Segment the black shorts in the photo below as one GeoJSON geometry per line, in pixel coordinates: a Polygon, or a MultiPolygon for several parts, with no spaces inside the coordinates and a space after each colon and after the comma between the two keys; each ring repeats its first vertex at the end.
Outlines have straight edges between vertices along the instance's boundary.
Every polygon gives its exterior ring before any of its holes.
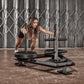
{"type": "Polygon", "coordinates": [[[20,31],[19,30],[18,37],[20,38],[24,38],[24,34],[20,31]]]}

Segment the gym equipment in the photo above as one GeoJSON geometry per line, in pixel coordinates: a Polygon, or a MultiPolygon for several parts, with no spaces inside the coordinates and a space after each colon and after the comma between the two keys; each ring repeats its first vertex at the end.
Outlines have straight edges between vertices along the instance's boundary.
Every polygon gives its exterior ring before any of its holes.
{"type": "MultiPolygon", "coordinates": [[[[54,49],[46,49],[45,51],[45,55],[50,55],[55,53],[54,49]]],[[[67,51],[65,50],[58,49],[58,55],[65,53],[67,53],[67,51]]]]}
{"type": "MultiPolygon", "coordinates": [[[[63,67],[63,69],[59,71],[58,72],[65,75],[72,74],[70,72],[66,72],[68,71],[66,70],[68,66],[72,66],[76,64],[73,62],[71,62],[73,61],[63,56],[63,54],[67,52],[68,51],[58,49],[56,45],[57,45],[58,40],[56,36],[56,23],[54,26],[54,31],[55,31],[54,35],[54,39],[52,41],[55,41],[54,42],[54,46],[55,44],[54,49],[49,49],[45,50],[44,54],[38,54],[35,52],[27,51],[27,33],[25,36],[25,51],[15,53],[15,57],[18,59],[15,59],[19,62],[14,64],[18,66],[24,66],[26,62],[27,63],[32,63],[42,65],[56,68],[60,68],[63,67]],[[42,61],[37,59],[38,58],[44,58],[45,57],[49,57],[50,59],[42,61]]],[[[27,29],[27,24],[25,24],[25,28],[27,29]]],[[[52,40],[51,39],[49,39],[47,40],[45,41],[50,41],[52,40]]]]}
{"type": "MultiPolygon", "coordinates": [[[[51,39],[45,39],[45,41],[55,41],[57,39],[53,38],[49,38],[51,39]]],[[[64,38],[58,38],[58,41],[66,41],[68,39],[64,38]]]]}
{"type": "Polygon", "coordinates": [[[25,59],[23,60],[28,59],[32,59],[36,57],[37,57],[37,53],[35,52],[33,52],[29,51],[25,53],[25,51],[21,51],[23,52],[18,52],[14,55],[17,56],[18,59],[25,59]]]}

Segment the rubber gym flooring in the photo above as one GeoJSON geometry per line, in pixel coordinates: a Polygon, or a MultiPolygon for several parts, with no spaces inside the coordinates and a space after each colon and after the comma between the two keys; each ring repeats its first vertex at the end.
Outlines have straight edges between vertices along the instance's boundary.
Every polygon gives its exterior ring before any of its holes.
{"type": "MultiPolygon", "coordinates": [[[[42,66],[43,65],[29,64],[31,63],[26,64],[26,67],[19,67],[15,66],[14,62],[15,63],[18,61],[14,60],[14,49],[0,49],[0,84],[84,84],[84,48],[73,48],[71,49],[64,49],[68,51],[65,55],[67,57],[74,61],[77,64],[74,66],[69,67],[68,66],[67,71],[69,71],[73,73],[70,75],[64,75],[57,73],[57,70],[61,70],[62,68],[59,69],[50,67],[42,66]]],[[[37,53],[43,53],[44,49],[36,49],[37,53]]],[[[42,58],[42,60],[46,59],[48,58],[42,58]]]]}

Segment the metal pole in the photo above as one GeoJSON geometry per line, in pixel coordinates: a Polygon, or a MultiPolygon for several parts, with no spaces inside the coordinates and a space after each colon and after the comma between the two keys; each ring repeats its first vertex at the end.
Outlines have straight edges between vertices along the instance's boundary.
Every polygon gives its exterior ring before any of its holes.
{"type": "MultiPolygon", "coordinates": [[[[46,11],[45,15],[45,19],[46,27],[45,25],[46,30],[49,30],[49,0],[45,0],[45,7],[46,11]]],[[[49,41],[46,42],[46,47],[49,47],[49,41]]],[[[46,35],[46,38],[49,38],[49,35],[46,35]]]]}
{"type": "Polygon", "coordinates": [[[68,47],[68,28],[69,18],[68,5],[68,0],[66,0],[66,20],[65,18],[66,26],[65,24],[66,32],[66,36],[67,40],[66,43],[66,47],[68,47]]]}
{"type": "Polygon", "coordinates": [[[29,0],[24,0],[24,2],[25,14],[24,13],[25,23],[27,23],[28,24],[29,19],[28,21],[29,17],[29,0]]]}
{"type": "MultiPolygon", "coordinates": [[[[29,17],[29,0],[24,0],[24,4],[25,12],[24,16],[25,22],[25,29],[28,30],[28,25],[27,27],[28,23],[29,19],[28,21],[29,17]]],[[[25,52],[27,53],[28,42],[27,39],[27,34],[25,34],[25,52]]]]}
{"type": "Polygon", "coordinates": [[[56,52],[54,56],[54,60],[55,58],[57,61],[58,57],[58,40],[59,28],[59,0],[56,0],[56,27],[57,33],[55,38],[56,40],[55,39],[55,43],[54,47],[55,45],[55,50],[56,52]]]}
{"type": "Polygon", "coordinates": [[[2,11],[3,9],[2,15],[3,27],[4,40],[4,48],[7,48],[7,0],[2,0],[2,11]]]}
{"type": "MultiPolygon", "coordinates": [[[[39,20],[39,0],[35,0],[35,10],[36,8],[35,17],[37,17],[39,20]]],[[[37,38],[37,42],[36,47],[39,47],[39,40],[37,38]]]]}
{"type": "Polygon", "coordinates": [[[75,2],[75,47],[77,47],[77,32],[76,32],[78,21],[78,11],[77,13],[78,9],[77,0],[75,0],[76,4],[75,2]]]}
{"type": "MultiPolygon", "coordinates": [[[[27,54],[27,34],[25,34],[25,51],[27,54]]],[[[25,23],[25,28],[27,31],[27,23],[25,23]]]]}
{"type": "Polygon", "coordinates": [[[15,41],[15,45],[17,41],[17,39],[18,27],[18,0],[13,0],[13,4],[14,12],[14,31],[15,41]]]}

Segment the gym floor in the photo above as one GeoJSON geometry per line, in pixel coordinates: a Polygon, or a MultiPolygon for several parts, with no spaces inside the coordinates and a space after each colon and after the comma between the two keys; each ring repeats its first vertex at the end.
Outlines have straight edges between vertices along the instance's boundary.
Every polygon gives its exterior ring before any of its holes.
{"type": "MultiPolygon", "coordinates": [[[[74,66],[68,67],[67,70],[73,73],[70,75],[64,75],[57,73],[57,70],[63,69],[61,67],[60,69],[48,67],[40,65],[32,64],[28,63],[30,64],[26,64],[26,67],[18,67],[14,65],[14,63],[18,62],[12,58],[14,58],[14,52],[13,48],[12,50],[8,49],[10,50],[6,49],[0,49],[0,84],[84,84],[84,48],[75,48],[71,49],[64,49],[68,51],[68,52],[64,55],[74,61],[77,64],[74,66]]],[[[42,48],[41,50],[37,49],[36,48],[37,53],[43,53],[44,50],[42,48]]],[[[44,59],[46,59],[45,57],[44,59]]]]}

